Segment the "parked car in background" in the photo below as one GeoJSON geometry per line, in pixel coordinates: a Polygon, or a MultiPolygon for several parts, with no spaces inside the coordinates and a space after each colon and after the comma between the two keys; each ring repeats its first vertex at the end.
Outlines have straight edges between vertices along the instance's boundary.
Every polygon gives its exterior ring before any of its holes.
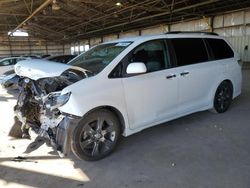
{"type": "Polygon", "coordinates": [[[46,54],[44,55],[42,55],[41,58],[45,58],[50,56],[52,55],[46,54]]]}
{"type": "Polygon", "coordinates": [[[6,58],[5,56],[1,56],[0,59],[0,60],[6,58]]]}
{"type": "Polygon", "coordinates": [[[19,76],[15,74],[14,67],[14,65],[18,62],[22,60],[33,59],[39,59],[39,57],[37,56],[22,56],[18,57],[7,57],[0,60],[0,84],[5,88],[13,87],[11,88],[16,89],[18,88],[17,84],[19,79],[19,76]]]}
{"type": "Polygon", "coordinates": [[[14,74],[14,65],[18,62],[22,60],[31,59],[30,57],[6,57],[8,58],[4,58],[0,60],[0,76],[3,75],[7,74],[10,72],[8,71],[13,71],[14,74]]]}
{"type": "MultiPolygon", "coordinates": [[[[7,88],[17,89],[18,87],[17,83],[18,85],[19,76],[14,73],[14,69],[12,68],[13,66],[8,67],[10,68],[0,79],[0,85],[1,83],[2,87],[7,88]]],[[[64,55],[50,56],[50,55],[45,58],[42,58],[49,61],[52,61],[66,64],[71,60],[77,56],[75,55],[64,55]]],[[[20,57],[17,58],[20,58],[16,60],[17,63],[19,60],[32,59],[41,59],[37,56],[24,56],[20,57]]],[[[14,63],[15,61],[11,59],[14,63]]]]}
{"type": "Polygon", "coordinates": [[[214,34],[198,33],[170,33],[165,35],[145,36],[121,39],[100,44],[80,55],[67,64],[52,63],[40,60],[23,61],[15,65],[15,72],[22,77],[20,94],[15,110],[17,116],[22,125],[23,135],[28,136],[28,126],[34,130],[40,135],[50,139],[52,144],[59,152],[66,153],[71,149],[75,155],[82,159],[89,160],[98,160],[110,154],[115,148],[121,135],[128,136],[149,127],[187,115],[195,112],[212,109],[219,114],[228,110],[232,100],[241,93],[242,74],[238,55],[224,38],[214,34]]]}
{"type": "Polygon", "coordinates": [[[20,76],[19,76],[14,73],[10,74],[9,74],[1,77],[0,82],[0,83],[2,87],[8,89],[6,88],[10,89],[8,88],[14,89],[18,89],[18,82],[20,78],[20,76]]]}
{"type": "Polygon", "coordinates": [[[71,60],[77,56],[75,55],[59,55],[55,56],[49,56],[43,59],[45,59],[51,61],[62,63],[66,64],[71,60]]]}
{"type": "Polygon", "coordinates": [[[21,57],[25,57],[35,59],[40,59],[41,57],[42,56],[34,55],[25,55],[21,57]]]}

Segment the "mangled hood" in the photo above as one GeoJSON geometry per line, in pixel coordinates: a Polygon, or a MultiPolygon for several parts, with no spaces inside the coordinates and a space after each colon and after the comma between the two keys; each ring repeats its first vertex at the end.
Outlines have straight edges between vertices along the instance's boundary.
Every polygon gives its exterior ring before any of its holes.
{"type": "Polygon", "coordinates": [[[84,69],[69,65],[55,62],[44,60],[34,59],[30,59],[32,60],[26,60],[18,62],[15,66],[15,70],[16,74],[20,76],[27,77],[33,80],[37,80],[41,78],[54,77],[59,76],[65,71],[69,69],[73,69],[85,72],[86,70],[84,69]]]}

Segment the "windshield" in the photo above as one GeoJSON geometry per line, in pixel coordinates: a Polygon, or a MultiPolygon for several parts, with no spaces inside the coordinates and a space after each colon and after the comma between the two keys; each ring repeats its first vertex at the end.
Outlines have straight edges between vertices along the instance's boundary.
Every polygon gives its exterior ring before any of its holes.
{"type": "Polygon", "coordinates": [[[132,43],[130,42],[117,42],[115,43],[101,44],[80,55],[67,64],[83,68],[93,73],[93,74],[97,74],[103,70],[111,61],[115,58],[125,49],[132,43]]]}

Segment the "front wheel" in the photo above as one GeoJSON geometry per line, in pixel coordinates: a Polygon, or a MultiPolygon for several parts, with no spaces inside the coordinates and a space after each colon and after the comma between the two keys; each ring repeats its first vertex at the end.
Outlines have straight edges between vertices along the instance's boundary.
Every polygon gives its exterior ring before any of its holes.
{"type": "Polygon", "coordinates": [[[218,87],[215,94],[214,101],[214,111],[218,113],[223,113],[228,110],[229,107],[232,101],[233,91],[233,87],[231,83],[226,81],[223,81],[218,87]]]}
{"type": "Polygon", "coordinates": [[[99,110],[93,112],[88,115],[81,121],[75,129],[72,136],[71,143],[71,147],[73,152],[77,157],[81,159],[93,161],[101,159],[105,157],[111,153],[115,148],[119,139],[120,135],[120,123],[117,117],[111,112],[107,110],[99,110]]]}

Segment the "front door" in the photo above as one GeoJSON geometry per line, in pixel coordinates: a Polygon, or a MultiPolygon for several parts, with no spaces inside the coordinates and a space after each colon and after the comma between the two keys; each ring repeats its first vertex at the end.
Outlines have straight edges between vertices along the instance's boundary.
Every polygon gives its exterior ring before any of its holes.
{"type": "Polygon", "coordinates": [[[123,82],[125,98],[127,106],[127,111],[131,130],[145,127],[150,126],[175,115],[176,115],[178,108],[178,78],[175,74],[175,68],[171,68],[169,59],[165,44],[163,40],[154,40],[142,44],[135,48],[128,56],[127,60],[127,64],[134,62],[142,62],[146,64],[147,70],[146,74],[133,75],[129,75],[122,79],[123,82]]]}

